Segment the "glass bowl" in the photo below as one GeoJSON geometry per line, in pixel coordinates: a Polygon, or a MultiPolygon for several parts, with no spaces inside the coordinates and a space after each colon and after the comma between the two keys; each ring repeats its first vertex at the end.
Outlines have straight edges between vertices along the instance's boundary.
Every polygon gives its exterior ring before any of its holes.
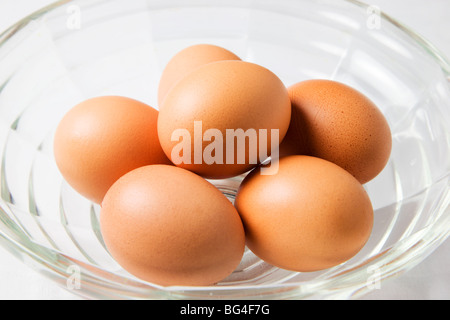
{"type": "MultiPolygon", "coordinates": [[[[419,36],[374,8],[352,0],[265,0],[261,1],[239,0],[63,0],[33,14],[19,22],[0,36],[0,148],[1,152],[0,187],[0,242],[23,261],[62,286],[85,298],[98,299],[342,299],[357,298],[380,285],[381,281],[403,273],[423,260],[448,237],[450,229],[449,213],[450,131],[450,65],[436,49],[419,36]],[[288,86],[307,79],[324,78],[343,82],[360,90],[378,105],[389,121],[393,134],[393,154],[386,169],[374,180],[365,186],[372,200],[375,211],[375,226],[369,242],[357,256],[342,265],[320,272],[298,273],[278,269],[261,261],[247,250],[240,266],[229,278],[212,287],[161,287],[141,281],[120,268],[105,249],[99,229],[99,207],[86,200],[69,187],[56,168],[52,151],[54,130],[65,113],[76,104],[88,98],[104,95],[122,95],[143,101],[157,108],[157,87],[162,70],[170,58],[184,47],[199,43],[210,43],[225,47],[248,61],[260,64],[274,71],[288,86]]],[[[242,177],[223,181],[213,181],[232,202],[242,177]]]]}

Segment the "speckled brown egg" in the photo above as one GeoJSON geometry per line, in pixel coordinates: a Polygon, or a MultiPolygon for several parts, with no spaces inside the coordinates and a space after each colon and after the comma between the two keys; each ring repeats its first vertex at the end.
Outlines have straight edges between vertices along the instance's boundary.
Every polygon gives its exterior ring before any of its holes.
{"type": "Polygon", "coordinates": [[[392,137],[390,128],[387,120],[375,104],[359,91],[342,83],[328,80],[309,80],[296,84],[288,89],[292,104],[292,120],[289,131],[280,148],[280,155],[304,154],[322,158],[337,164],[351,173],[363,184],[372,180],[382,172],[390,157],[392,146],[392,137]]]}
{"type": "Polygon", "coordinates": [[[180,80],[199,67],[209,63],[226,60],[242,60],[232,52],[219,46],[208,44],[198,44],[186,48],[176,54],[169,62],[166,66],[162,74],[160,81],[158,95],[158,101],[160,108],[162,105],[165,97],[170,89],[180,80]]]}
{"type": "Polygon", "coordinates": [[[108,192],[103,202],[100,216],[101,230],[106,245],[113,258],[127,271],[142,280],[164,286],[205,286],[217,283],[229,276],[238,266],[243,256],[245,248],[245,236],[242,222],[234,206],[216,187],[197,175],[186,170],[172,166],[156,165],[136,169],[118,180],[108,192]]]}
{"type": "Polygon", "coordinates": [[[326,269],[338,265],[351,259],[363,248],[370,237],[373,225],[373,208],[369,197],[362,185],[349,172],[334,164],[322,159],[306,156],[288,156],[279,160],[279,173],[272,175],[261,175],[261,168],[255,169],[244,181],[237,194],[236,207],[243,220],[249,249],[263,260],[275,266],[288,270],[303,272],[312,272],[326,269]]]}
{"type": "Polygon", "coordinates": [[[206,178],[213,179],[224,179],[242,174],[250,170],[270,156],[273,150],[277,150],[288,129],[291,117],[291,105],[286,87],[278,77],[268,69],[256,64],[239,61],[221,61],[202,66],[177,83],[167,96],[161,109],[158,124],[158,132],[163,150],[175,165],[192,171],[206,178]]]}
{"type": "Polygon", "coordinates": [[[157,133],[157,127],[158,111],[144,103],[125,97],[107,96],[94,98],[83,102],[76,106],[67,113],[59,124],[55,134],[54,145],[54,156],[59,169],[66,181],[77,191],[90,200],[99,204],[108,190],[116,180],[130,171],[143,166],[154,164],[171,164],[161,148],[157,133]]]}

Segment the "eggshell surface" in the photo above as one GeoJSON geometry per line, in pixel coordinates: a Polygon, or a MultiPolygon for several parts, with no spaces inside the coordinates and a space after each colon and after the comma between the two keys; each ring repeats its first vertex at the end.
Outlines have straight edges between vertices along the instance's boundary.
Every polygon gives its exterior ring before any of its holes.
{"type": "Polygon", "coordinates": [[[340,166],[348,171],[363,184],[372,180],[380,174],[387,164],[392,150],[392,134],[387,120],[375,104],[360,92],[342,83],[328,80],[308,80],[294,85],[288,89],[292,105],[292,118],[290,128],[280,148],[280,155],[308,155],[325,159],[340,166]]]}
{"type": "Polygon", "coordinates": [[[260,168],[254,170],[244,181],[237,195],[236,207],[244,223],[247,239],[247,245],[255,254],[268,263],[287,270],[302,272],[310,272],[322,270],[338,265],[352,258],[363,248],[371,235],[373,224],[373,209],[370,199],[362,185],[350,174],[339,166],[322,159],[306,156],[290,156],[282,158],[279,162],[279,172],[274,175],[260,175],[260,168]]]}
{"type": "Polygon", "coordinates": [[[209,63],[226,60],[242,60],[232,52],[219,46],[208,44],[198,44],[186,48],[176,54],[169,62],[166,66],[161,77],[159,86],[158,97],[159,106],[161,107],[168,92],[177,82],[199,67],[209,63]]]}
{"type": "Polygon", "coordinates": [[[178,166],[192,171],[206,178],[213,179],[223,179],[239,175],[250,170],[270,156],[274,146],[278,148],[288,129],[291,117],[291,105],[286,87],[276,75],[264,67],[251,63],[239,61],[221,61],[202,66],[177,83],[167,96],[161,109],[158,124],[158,132],[163,149],[168,157],[178,166]],[[243,133],[254,133],[253,138],[229,139],[229,131],[236,133],[239,129],[243,133]],[[215,152],[208,152],[212,143],[216,145],[215,152]],[[180,130],[186,134],[179,136],[175,135],[180,130]],[[181,148],[182,152],[178,151],[179,144],[188,146],[181,148]],[[238,140],[246,142],[241,145],[238,140]],[[213,157],[208,161],[208,155],[213,157]],[[212,134],[206,138],[208,132],[212,134]],[[197,131],[196,124],[200,127],[197,131]]]}
{"type": "Polygon", "coordinates": [[[156,165],[139,168],[120,178],[109,191],[104,199],[100,216],[101,228],[104,240],[110,253],[123,268],[140,279],[163,286],[183,285],[188,286],[202,286],[215,284],[230,275],[238,266],[243,256],[245,248],[245,236],[242,222],[234,206],[216,187],[197,175],[186,170],[172,166],[156,165]]]}
{"type": "Polygon", "coordinates": [[[66,181],[76,190],[91,201],[100,204],[109,188],[122,176],[130,171],[140,167],[152,164],[171,164],[161,148],[157,133],[157,125],[158,111],[147,105],[135,100],[123,97],[108,96],[89,99],[76,106],[68,112],[59,124],[55,133],[54,146],[54,156],[59,169],[66,181]]]}

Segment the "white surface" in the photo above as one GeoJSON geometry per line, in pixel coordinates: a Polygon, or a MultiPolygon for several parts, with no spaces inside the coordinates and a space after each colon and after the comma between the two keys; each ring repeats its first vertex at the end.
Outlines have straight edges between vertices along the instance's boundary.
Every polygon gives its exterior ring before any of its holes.
{"type": "MultiPolygon", "coordinates": [[[[363,299],[391,299],[428,300],[432,299],[443,300],[450,300],[450,239],[443,245],[424,262],[409,272],[397,278],[382,283],[380,289],[373,291],[363,299]]],[[[426,38],[450,58],[450,21],[449,17],[450,11],[450,0],[432,0],[428,1],[418,0],[369,0],[365,2],[378,6],[385,12],[414,30],[426,38]]],[[[0,247],[0,300],[34,300],[39,299],[44,300],[81,299],[73,293],[57,286],[23,264],[5,250],[0,247]]],[[[49,0],[1,0],[0,5],[0,30],[3,30],[33,11],[53,2],[49,0]]]]}

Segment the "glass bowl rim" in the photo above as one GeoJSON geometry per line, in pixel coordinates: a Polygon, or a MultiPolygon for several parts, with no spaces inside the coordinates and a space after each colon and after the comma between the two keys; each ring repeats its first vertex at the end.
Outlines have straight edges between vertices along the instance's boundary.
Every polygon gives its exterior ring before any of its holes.
{"type": "MultiPolygon", "coordinates": [[[[361,267],[383,262],[379,281],[398,276],[420,263],[450,236],[450,215],[447,214],[450,202],[448,188],[444,195],[443,211],[434,223],[411,235],[359,266],[339,274],[331,278],[294,283],[263,285],[203,287],[162,287],[144,282],[138,279],[115,275],[91,265],[86,264],[69,257],[60,252],[35,243],[14,226],[14,221],[9,218],[7,211],[4,207],[3,199],[0,199],[0,216],[2,223],[16,232],[12,236],[0,230],[0,243],[12,254],[48,278],[54,281],[66,289],[69,285],[70,278],[73,274],[69,267],[75,265],[80,268],[83,290],[71,290],[74,294],[84,297],[107,298],[131,298],[174,299],[207,299],[208,293],[211,299],[230,298],[237,298],[233,294],[234,290],[239,293],[238,299],[245,299],[255,297],[260,297],[280,299],[296,299],[313,295],[317,292],[346,292],[356,299],[371,290],[360,281],[360,276],[367,279],[367,273],[361,267]],[[109,280],[98,275],[103,273],[108,274],[109,280]],[[440,228],[434,228],[437,224],[440,228]]],[[[392,24],[412,41],[421,46],[426,53],[439,65],[446,77],[450,82],[450,60],[434,45],[419,34],[381,10],[379,10],[380,18],[392,24]]],[[[75,0],[59,0],[32,13],[15,23],[0,34],[0,50],[7,41],[33,21],[50,12],[75,0]]],[[[373,6],[357,0],[339,0],[364,10],[367,10],[373,6]]],[[[450,177],[449,172],[441,179],[447,181],[450,177]]]]}

